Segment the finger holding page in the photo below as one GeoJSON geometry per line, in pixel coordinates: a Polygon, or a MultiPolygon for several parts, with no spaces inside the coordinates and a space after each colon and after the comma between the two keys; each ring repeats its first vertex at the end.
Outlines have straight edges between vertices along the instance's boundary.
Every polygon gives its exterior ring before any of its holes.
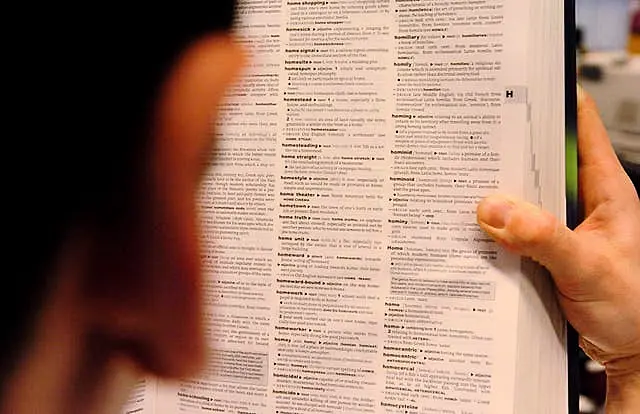
{"type": "Polygon", "coordinates": [[[477,212],[479,226],[500,244],[519,254],[531,257],[546,267],[551,273],[558,289],[560,303],[567,318],[581,335],[581,346],[594,359],[606,366],[609,386],[607,412],[630,412],[629,407],[640,407],[640,279],[640,202],[630,181],[619,163],[593,101],[579,88],[579,116],[580,182],[586,214],[585,220],[575,231],[571,231],[552,215],[537,206],[509,196],[497,195],[488,197],[479,204],[477,212]]]}
{"type": "Polygon", "coordinates": [[[640,241],[635,233],[634,219],[640,206],[630,182],[619,163],[593,101],[579,86],[578,88],[581,172],[581,187],[584,194],[587,218],[573,233],[551,214],[534,205],[513,197],[498,195],[488,197],[479,204],[477,213],[479,226],[498,242],[516,253],[530,257],[550,270],[561,293],[572,300],[589,300],[605,291],[612,284],[597,270],[607,266],[615,249],[615,255],[626,254],[631,257],[639,255],[630,253],[628,249],[640,241]]]}
{"type": "MultiPolygon", "coordinates": [[[[585,276],[584,272],[576,272],[575,264],[565,258],[581,256],[582,247],[573,233],[550,213],[545,211],[537,206],[516,198],[504,195],[493,195],[482,200],[477,209],[477,219],[481,228],[499,243],[515,253],[529,257],[546,267],[555,275],[563,275],[562,280],[558,280],[561,289],[567,275],[575,275],[575,280],[570,280],[570,284],[584,286],[584,281],[578,279],[585,276]]],[[[582,177],[594,184],[602,175],[603,170],[612,182],[616,180],[616,168],[617,159],[607,139],[604,127],[600,121],[594,104],[578,85],[579,127],[581,134],[579,147],[584,152],[580,154],[583,164],[587,167],[587,171],[582,177]],[[601,160],[598,154],[604,154],[605,162],[601,160]]],[[[591,206],[595,206],[597,200],[611,197],[607,192],[611,186],[607,185],[598,197],[591,196],[591,184],[587,192],[591,206]]]]}
{"type": "Polygon", "coordinates": [[[477,217],[480,227],[495,240],[512,252],[531,258],[547,268],[554,275],[556,283],[561,291],[578,296],[582,296],[576,287],[581,291],[586,287],[590,290],[593,283],[599,283],[601,279],[595,279],[592,273],[580,271],[577,264],[581,261],[566,260],[570,257],[581,257],[588,254],[585,250],[584,245],[574,232],[565,226],[550,213],[537,206],[514,197],[499,194],[490,196],[481,201],[477,210],[477,217]]]}

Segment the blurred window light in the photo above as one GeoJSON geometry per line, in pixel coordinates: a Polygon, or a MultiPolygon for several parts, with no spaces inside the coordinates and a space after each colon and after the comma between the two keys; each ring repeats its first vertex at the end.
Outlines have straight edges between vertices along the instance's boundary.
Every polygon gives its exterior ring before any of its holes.
{"type": "Polygon", "coordinates": [[[582,28],[584,33],[584,41],[586,49],[590,51],[620,51],[626,49],[629,37],[630,17],[630,9],[639,0],[576,0],[577,22],[578,26],[582,28]]]}

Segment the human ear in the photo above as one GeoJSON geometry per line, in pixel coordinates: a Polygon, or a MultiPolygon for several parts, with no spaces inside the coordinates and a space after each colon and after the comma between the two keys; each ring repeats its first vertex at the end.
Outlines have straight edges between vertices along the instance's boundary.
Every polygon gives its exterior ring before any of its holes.
{"type": "Polygon", "coordinates": [[[166,377],[190,375],[202,362],[204,350],[201,315],[201,291],[199,235],[195,200],[203,159],[209,156],[211,143],[211,120],[224,96],[225,89],[238,73],[243,61],[241,50],[228,34],[215,34],[200,40],[188,47],[171,70],[161,88],[152,118],[151,139],[148,150],[141,161],[141,170],[130,212],[109,228],[96,232],[102,238],[96,243],[95,270],[86,287],[86,307],[91,313],[93,330],[105,341],[114,343],[114,348],[129,353],[147,372],[166,377]]]}

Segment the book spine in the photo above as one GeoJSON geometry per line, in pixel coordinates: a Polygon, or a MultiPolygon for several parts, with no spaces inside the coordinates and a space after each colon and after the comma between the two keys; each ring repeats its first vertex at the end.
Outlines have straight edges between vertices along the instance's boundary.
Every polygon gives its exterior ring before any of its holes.
{"type": "MultiPolygon", "coordinates": [[[[566,213],[567,225],[573,229],[579,224],[582,215],[579,201],[578,162],[578,153],[577,98],[577,71],[576,56],[577,40],[576,7],[575,0],[565,0],[565,11],[564,15],[565,25],[565,122],[566,132],[565,136],[566,200],[566,213]]],[[[579,371],[579,355],[580,351],[577,332],[568,323],[567,330],[567,347],[568,359],[569,393],[568,408],[570,414],[579,414],[579,390],[580,386],[579,371]]]]}

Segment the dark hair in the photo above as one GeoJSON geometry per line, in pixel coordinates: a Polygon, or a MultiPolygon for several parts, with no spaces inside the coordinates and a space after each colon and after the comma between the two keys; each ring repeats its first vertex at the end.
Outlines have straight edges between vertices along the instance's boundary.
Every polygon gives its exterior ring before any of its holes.
{"type": "Polygon", "coordinates": [[[4,199],[9,208],[5,212],[10,229],[4,240],[10,244],[0,296],[3,311],[0,344],[0,386],[4,383],[29,340],[33,324],[49,287],[52,262],[70,230],[88,216],[107,221],[119,215],[132,200],[131,178],[135,174],[148,142],[147,130],[151,107],[168,70],[188,44],[210,32],[230,30],[233,21],[235,0],[216,0],[186,6],[176,3],[122,6],[105,3],[98,6],[74,6],[70,11],[56,5],[45,11],[39,6],[15,15],[13,45],[3,60],[10,73],[7,77],[11,110],[5,114],[5,165],[11,160],[15,165],[5,177],[4,199]]]}
{"type": "Polygon", "coordinates": [[[584,33],[582,28],[581,27],[577,27],[576,30],[576,43],[577,49],[582,49],[584,46],[584,33]]]}

